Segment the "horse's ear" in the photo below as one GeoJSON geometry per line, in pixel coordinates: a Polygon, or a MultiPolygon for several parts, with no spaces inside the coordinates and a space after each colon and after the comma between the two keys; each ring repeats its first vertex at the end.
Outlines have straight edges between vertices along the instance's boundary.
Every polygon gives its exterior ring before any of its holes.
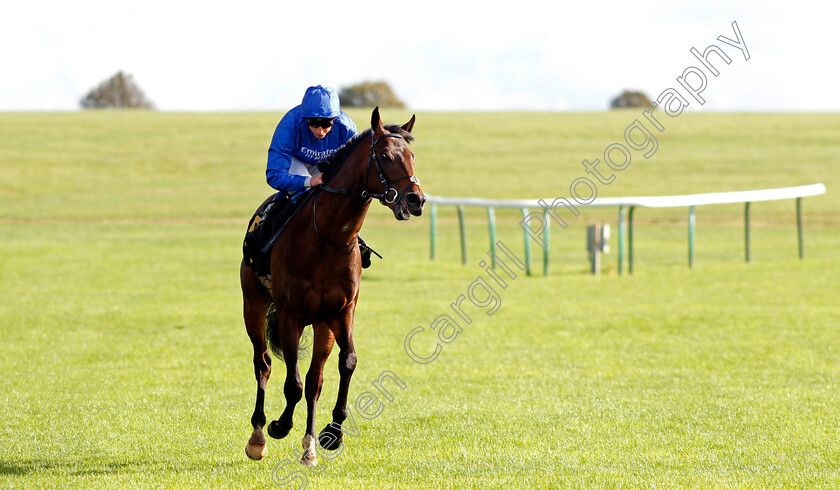
{"type": "Polygon", "coordinates": [[[402,126],[402,129],[409,133],[411,133],[415,122],[416,115],[412,115],[412,116],[409,122],[408,122],[402,126]]]}
{"type": "Polygon", "coordinates": [[[379,112],[379,108],[380,107],[376,106],[372,113],[371,122],[371,129],[375,132],[382,129],[382,123],[381,118],[379,112]]]}

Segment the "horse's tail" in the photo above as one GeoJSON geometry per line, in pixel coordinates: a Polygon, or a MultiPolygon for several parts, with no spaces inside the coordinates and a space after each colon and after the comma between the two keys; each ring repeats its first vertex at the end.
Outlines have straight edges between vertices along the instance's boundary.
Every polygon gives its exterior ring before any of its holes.
{"type": "MultiPolygon", "coordinates": [[[[284,359],[282,347],[282,342],[279,330],[279,322],[277,312],[274,303],[271,303],[266,314],[266,337],[268,341],[268,346],[277,359],[282,360],[284,359]]],[[[305,335],[301,338],[298,349],[299,355],[306,353],[308,350],[310,337],[305,335]]]]}
{"type": "Polygon", "coordinates": [[[271,303],[266,314],[266,337],[268,341],[268,345],[270,349],[278,359],[282,360],[283,358],[282,344],[279,332],[279,321],[274,303],[271,303]]]}

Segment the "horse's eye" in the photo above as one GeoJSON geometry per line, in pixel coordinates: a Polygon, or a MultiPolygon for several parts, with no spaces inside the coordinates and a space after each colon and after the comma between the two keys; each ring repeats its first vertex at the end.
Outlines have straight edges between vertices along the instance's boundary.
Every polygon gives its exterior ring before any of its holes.
{"type": "Polygon", "coordinates": [[[387,154],[383,152],[382,154],[381,152],[380,158],[383,160],[388,160],[389,158],[387,154]]]}

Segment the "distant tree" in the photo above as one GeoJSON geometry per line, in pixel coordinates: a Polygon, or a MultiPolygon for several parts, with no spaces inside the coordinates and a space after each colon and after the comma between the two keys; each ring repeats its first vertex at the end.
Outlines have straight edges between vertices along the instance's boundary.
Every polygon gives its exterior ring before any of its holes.
{"type": "Polygon", "coordinates": [[[405,103],[397,97],[389,85],[383,81],[378,81],[374,82],[364,82],[354,85],[342,88],[339,92],[339,96],[340,102],[343,107],[371,107],[375,106],[386,107],[406,107],[405,103]]]}
{"type": "Polygon", "coordinates": [[[154,105],[148,100],[143,92],[135,82],[132,76],[119,71],[110,78],[104,81],[98,86],[90,91],[85,97],[80,100],[81,107],[85,109],[92,108],[132,108],[153,109],[154,105]]]}
{"type": "Polygon", "coordinates": [[[627,108],[634,108],[649,107],[651,104],[651,100],[647,95],[640,91],[636,91],[624,90],[620,95],[611,100],[610,104],[610,108],[614,109],[627,108]]]}

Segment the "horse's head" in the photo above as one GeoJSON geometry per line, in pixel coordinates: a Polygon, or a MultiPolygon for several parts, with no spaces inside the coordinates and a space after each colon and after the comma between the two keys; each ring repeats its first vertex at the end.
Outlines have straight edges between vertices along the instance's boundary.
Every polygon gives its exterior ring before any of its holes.
{"type": "Polygon", "coordinates": [[[367,178],[367,188],[381,195],[380,201],[392,210],[397,220],[408,220],[410,215],[421,216],[426,199],[420,187],[420,182],[414,174],[415,156],[407,144],[414,139],[411,133],[415,120],[415,116],[411,117],[410,121],[401,126],[383,126],[378,107],[373,110],[371,121],[371,145],[369,165],[377,169],[379,173],[369,172],[367,178]]]}

